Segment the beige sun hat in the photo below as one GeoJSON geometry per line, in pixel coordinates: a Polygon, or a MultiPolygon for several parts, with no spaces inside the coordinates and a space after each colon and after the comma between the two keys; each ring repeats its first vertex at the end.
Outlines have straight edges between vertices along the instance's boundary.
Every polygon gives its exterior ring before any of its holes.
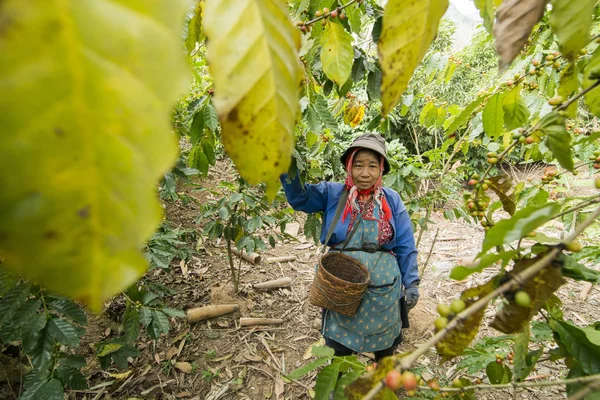
{"type": "Polygon", "coordinates": [[[345,167],[347,157],[351,154],[352,150],[358,148],[362,148],[371,150],[383,156],[384,162],[384,168],[383,175],[387,174],[390,170],[390,166],[386,154],[386,144],[385,140],[381,135],[373,133],[365,133],[354,140],[350,146],[345,151],[340,158],[341,162],[345,167]]]}

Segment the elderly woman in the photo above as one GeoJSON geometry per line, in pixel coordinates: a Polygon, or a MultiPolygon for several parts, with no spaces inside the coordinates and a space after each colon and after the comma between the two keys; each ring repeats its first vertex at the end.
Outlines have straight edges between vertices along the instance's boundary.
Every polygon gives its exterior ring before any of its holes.
{"type": "Polygon", "coordinates": [[[336,355],[342,356],[358,352],[374,352],[376,360],[391,355],[402,340],[402,328],[408,326],[407,310],[415,306],[419,297],[418,287],[419,281],[416,257],[417,253],[410,219],[398,193],[382,186],[382,178],[390,169],[386,154],[385,140],[378,134],[367,133],[357,138],[342,155],[341,160],[347,171],[345,183],[324,182],[302,186],[298,177],[290,181],[283,174],[282,181],[287,199],[294,209],[309,213],[324,212],[324,219],[321,240],[323,245],[332,224],[334,228],[329,241],[330,251],[339,251],[344,248],[343,252],[361,262],[370,271],[370,280],[368,288],[355,315],[348,317],[323,308],[322,321],[322,333],[328,346],[335,350],[336,355]],[[338,202],[346,196],[347,190],[347,199],[340,217],[334,222],[338,202]]]}

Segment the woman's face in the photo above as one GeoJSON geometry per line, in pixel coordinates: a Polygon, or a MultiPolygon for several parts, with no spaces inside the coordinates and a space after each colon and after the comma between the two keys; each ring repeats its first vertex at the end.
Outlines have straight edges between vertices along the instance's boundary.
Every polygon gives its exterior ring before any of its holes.
{"type": "Polygon", "coordinates": [[[380,156],[375,152],[368,150],[359,150],[354,157],[351,173],[353,180],[359,190],[367,190],[374,186],[380,175],[380,156]]]}

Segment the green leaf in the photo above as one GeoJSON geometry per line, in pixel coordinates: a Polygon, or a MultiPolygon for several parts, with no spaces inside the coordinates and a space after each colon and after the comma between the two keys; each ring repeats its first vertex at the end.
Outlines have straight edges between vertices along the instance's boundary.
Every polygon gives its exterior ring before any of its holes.
{"type": "Polygon", "coordinates": [[[322,47],[320,57],[322,65],[323,71],[328,78],[336,83],[341,87],[348,79],[350,75],[354,58],[354,51],[352,45],[352,36],[345,30],[343,26],[328,19],[321,37],[321,45],[322,47]]]}
{"type": "Polygon", "coordinates": [[[208,159],[204,153],[203,147],[199,144],[191,148],[188,158],[188,163],[190,167],[196,169],[203,175],[207,175],[209,167],[209,163],[208,159]]]}
{"type": "Polygon", "coordinates": [[[307,238],[312,238],[317,245],[319,242],[322,231],[322,225],[318,215],[316,214],[309,214],[304,225],[304,231],[307,238]]]}
{"type": "Polygon", "coordinates": [[[71,365],[64,365],[60,364],[55,372],[56,376],[59,378],[63,385],[73,390],[82,390],[87,389],[88,385],[85,377],[78,368],[71,365]]]}
{"type": "Polygon", "coordinates": [[[148,329],[152,333],[151,337],[154,339],[158,339],[161,334],[165,334],[169,332],[170,324],[167,315],[161,311],[155,310],[151,310],[152,317],[152,321],[148,329]]]}
{"type": "Polygon", "coordinates": [[[489,379],[491,384],[505,384],[511,381],[512,377],[512,373],[510,369],[506,366],[502,364],[499,364],[495,361],[489,363],[486,367],[486,374],[489,379]]]}
{"type": "Polygon", "coordinates": [[[502,260],[502,265],[505,266],[517,253],[516,249],[510,251],[502,252],[498,254],[494,253],[486,254],[476,260],[477,265],[473,267],[462,266],[460,265],[453,268],[450,274],[450,278],[456,280],[462,280],[473,273],[477,273],[482,271],[489,266],[494,265],[497,261],[502,260]]]}
{"type": "Polygon", "coordinates": [[[367,85],[367,93],[370,100],[381,100],[381,90],[382,74],[381,69],[377,66],[373,71],[369,72],[368,76],[367,85]]]}
{"type": "Polygon", "coordinates": [[[316,356],[321,358],[322,357],[329,358],[331,359],[335,354],[334,350],[331,348],[327,346],[319,346],[313,345],[311,349],[311,353],[316,356]]]}
{"type": "Polygon", "coordinates": [[[401,98],[416,67],[422,60],[437,32],[439,23],[448,6],[448,0],[432,0],[409,2],[402,0],[390,0],[385,4],[382,30],[378,41],[379,61],[382,71],[382,113],[385,117],[395,106],[401,98]]]}
{"type": "Polygon", "coordinates": [[[510,351],[510,346],[513,339],[512,336],[503,335],[496,337],[485,337],[477,341],[473,347],[465,349],[461,359],[457,365],[457,369],[466,369],[468,374],[473,374],[484,369],[488,363],[495,361],[495,354],[508,354],[510,351]]]}
{"type": "Polygon", "coordinates": [[[566,349],[580,365],[582,370],[587,374],[591,375],[600,373],[600,331],[594,329],[593,326],[584,329],[565,321],[551,320],[551,328],[558,334],[562,343],[566,349]]]}
{"type": "Polygon", "coordinates": [[[437,121],[438,110],[432,102],[426,104],[421,113],[419,122],[427,128],[432,127],[437,121]]]}
{"type": "Polygon", "coordinates": [[[38,344],[42,329],[46,326],[47,322],[46,315],[44,314],[40,314],[35,316],[25,323],[22,331],[23,333],[22,342],[23,340],[23,350],[28,354],[32,353],[37,345],[38,344]]]}
{"type": "Polygon", "coordinates": [[[26,300],[30,292],[30,284],[22,282],[16,286],[11,289],[0,301],[0,324],[11,319],[15,313],[21,306],[26,300]]]}
{"type": "Polygon", "coordinates": [[[84,311],[82,307],[70,300],[65,298],[55,297],[51,297],[49,301],[47,299],[46,304],[49,309],[56,311],[67,317],[71,319],[75,322],[81,325],[87,325],[87,318],[84,311]]]}
{"type": "Polygon", "coordinates": [[[32,349],[28,354],[31,356],[34,368],[38,370],[46,370],[50,365],[54,350],[55,344],[55,340],[49,332],[50,321],[48,324],[34,336],[37,340],[32,349]]]}
{"type": "Polygon", "coordinates": [[[103,301],[134,283],[146,269],[147,263],[140,250],[162,218],[155,191],[157,182],[176,160],[177,148],[169,123],[173,102],[187,87],[189,75],[185,56],[181,48],[181,25],[189,3],[185,0],[165,2],[63,2],[40,0],[27,2],[9,0],[0,2],[0,13],[18,16],[18,23],[3,24],[0,40],[0,77],[3,87],[0,103],[0,149],[0,187],[12,189],[0,192],[0,251],[5,257],[4,266],[51,290],[82,301],[96,311],[102,309],[103,301]],[[56,27],[42,33],[43,26],[56,27]]]}
{"type": "Polygon", "coordinates": [[[562,262],[562,272],[564,276],[572,279],[590,282],[595,283],[600,283],[600,272],[589,268],[582,264],[577,262],[573,257],[565,254],[561,254],[560,259],[562,262]]]}
{"type": "Polygon", "coordinates": [[[355,371],[353,370],[344,374],[337,382],[333,396],[333,400],[345,400],[347,399],[344,393],[345,388],[363,373],[365,371],[361,370],[355,371]]]}
{"type": "Polygon", "coordinates": [[[253,233],[259,229],[263,226],[263,222],[261,217],[260,216],[256,216],[251,219],[247,222],[247,229],[249,233],[253,233]]]}
{"type": "MultiPolygon", "coordinates": [[[[573,398],[574,395],[584,388],[590,384],[588,383],[584,383],[574,382],[566,385],[566,390],[567,398],[573,398]]],[[[587,376],[579,366],[576,363],[575,366],[571,367],[567,376],[567,379],[572,379],[587,376]]],[[[600,400],[600,391],[594,390],[585,396],[582,400],[600,400]]]]}
{"type": "Polygon", "coordinates": [[[140,318],[138,309],[131,303],[127,302],[126,310],[123,316],[123,326],[124,338],[127,343],[132,344],[138,339],[140,330],[140,318]]]}
{"type": "Polygon", "coordinates": [[[580,50],[588,44],[596,0],[552,0],[552,12],[550,16],[549,22],[552,29],[556,35],[562,52],[569,60],[574,61],[578,56],[580,50]]]}
{"type": "Polygon", "coordinates": [[[215,144],[210,142],[210,141],[205,140],[201,142],[202,149],[206,157],[209,164],[214,166],[216,163],[215,148],[215,144]]]}
{"type": "Polygon", "coordinates": [[[272,199],[280,186],[279,176],[288,171],[294,146],[294,131],[296,119],[300,109],[299,99],[302,80],[302,70],[297,54],[301,44],[299,31],[289,20],[287,3],[273,0],[259,1],[243,0],[239,1],[225,0],[205,1],[203,20],[203,28],[207,38],[207,58],[215,88],[213,100],[221,125],[221,133],[223,145],[243,178],[252,185],[263,181],[267,183],[267,196],[272,199]]]}
{"type": "Polygon", "coordinates": [[[284,376],[288,379],[292,380],[296,380],[319,367],[327,363],[332,358],[319,358],[309,363],[296,369],[289,374],[284,376]]]}
{"type": "Polygon", "coordinates": [[[195,145],[203,138],[204,134],[205,125],[204,120],[204,109],[201,109],[194,117],[191,124],[189,134],[192,145],[195,145]]]}
{"type": "Polygon", "coordinates": [[[3,325],[0,331],[1,338],[4,343],[8,343],[21,338],[23,334],[20,328],[28,323],[33,318],[36,316],[42,303],[40,299],[29,299],[17,310],[13,318],[7,323],[3,325]]]}
{"type": "Polygon", "coordinates": [[[186,313],[181,310],[167,307],[163,307],[161,310],[168,316],[171,317],[184,318],[188,315],[186,313]]]}
{"type": "Polygon", "coordinates": [[[140,322],[143,326],[147,327],[151,322],[152,320],[152,316],[150,311],[147,307],[143,307],[139,309],[140,318],[140,322]]]}
{"type": "Polygon", "coordinates": [[[532,206],[524,208],[516,212],[511,218],[502,220],[495,224],[487,233],[482,246],[482,252],[486,252],[493,247],[507,244],[524,237],[549,220],[556,214],[560,212],[561,206],[557,203],[551,203],[540,206],[532,206]]]}
{"type": "Polygon", "coordinates": [[[14,287],[17,281],[17,278],[4,268],[0,265],[0,297],[4,296],[9,291],[14,287]]]}
{"type": "Polygon", "coordinates": [[[540,342],[545,342],[553,340],[553,332],[548,323],[544,322],[536,321],[532,321],[531,328],[531,341],[539,343],[540,342]]]}
{"type": "Polygon", "coordinates": [[[444,125],[447,134],[451,134],[461,127],[469,120],[471,115],[475,109],[485,101],[489,96],[488,94],[479,96],[473,101],[465,108],[453,119],[447,119],[444,125]]]}
{"type": "Polygon", "coordinates": [[[331,364],[321,370],[317,377],[315,388],[315,400],[329,400],[329,396],[334,390],[336,386],[338,378],[339,368],[339,364],[331,364]]]}
{"type": "Polygon", "coordinates": [[[574,168],[573,156],[571,147],[572,137],[567,131],[564,125],[560,124],[561,125],[556,125],[545,128],[546,138],[546,144],[561,166],[567,170],[572,172],[574,168]]]}
{"type": "Polygon", "coordinates": [[[516,381],[520,382],[524,381],[531,372],[543,352],[543,348],[538,349],[533,351],[529,351],[530,331],[529,324],[526,324],[523,331],[516,335],[514,349],[514,373],[516,381]]]}
{"type": "Polygon", "coordinates": [[[203,8],[204,0],[197,0],[196,5],[191,16],[187,25],[187,34],[185,40],[186,48],[189,54],[195,49],[196,43],[202,41],[204,38],[204,34],[202,30],[202,22],[203,8]]]}
{"type": "Polygon", "coordinates": [[[19,398],[19,400],[64,400],[64,394],[63,387],[60,381],[56,379],[51,379],[50,381],[46,381],[38,382],[30,388],[23,393],[19,398]]]}
{"type": "Polygon", "coordinates": [[[327,100],[323,97],[318,95],[314,104],[315,111],[317,112],[318,116],[325,128],[328,128],[334,130],[338,129],[338,124],[332,116],[328,109],[327,100]]]}
{"type": "MultiPolygon", "coordinates": [[[[599,81],[598,80],[589,76],[595,76],[600,70],[600,46],[594,52],[589,62],[585,67],[584,72],[583,89],[587,89],[599,81]]],[[[585,103],[593,114],[600,117],[600,89],[594,88],[585,95],[585,103]]]]}
{"type": "Polygon", "coordinates": [[[491,34],[495,16],[494,4],[494,0],[474,0],[475,6],[480,11],[480,15],[483,20],[486,31],[491,34]]]}
{"type": "Polygon", "coordinates": [[[209,129],[214,133],[217,131],[218,125],[218,118],[217,111],[211,103],[208,103],[203,110],[203,119],[206,126],[209,129]]]}
{"type": "Polygon", "coordinates": [[[504,123],[507,130],[513,130],[522,126],[529,120],[530,112],[521,95],[521,89],[520,85],[518,85],[505,94],[502,103],[504,114],[504,123]]]}
{"type": "Polygon", "coordinates": [[[48,324],[48,334],[57,341],[57,342],[70,347],[74,347],[78,346],[79,342],[79,337],[73,325],[66,321],[60,318],[51,318],[48,324]]]}
{"type": "Polygon", "coordinates": [[[100,343],[98,346],[96,355],[100,358],[106,356],[115,352],[122,348],[125,345],[122,343],[100,343]]]}
{"type": "MultiPolygon", "coordinates": [[[[559,83],[558,94],[565,99],[567,99],[576,94],[579,88],[578,75],[579,75],[578,71],[577,64],[569,64],[569,66],[562,71],[559,83]]],[[[565,111],[569,118],[576,118],[577,112],[577,102],[573,102],[565,111]]]]}
{"type": "Polygon", "coordinates": [[[504,93],[498,93],[490,97],[483,111],[482,118],[483,124],[483,128],[487,136],[491,137],[493,140],[503,135],[504,116],[503,101],[504,97],[504,93]]]}
{"type": "Polygon", "coordinates": [[[111,353],[109,357],[114,361],[117,368],[122,369],[127,368],[128,364],[128,357],[136,357],[139,355],[139,351],[134,347],[130,345],[125,345],[113,353],[111,353]]]}

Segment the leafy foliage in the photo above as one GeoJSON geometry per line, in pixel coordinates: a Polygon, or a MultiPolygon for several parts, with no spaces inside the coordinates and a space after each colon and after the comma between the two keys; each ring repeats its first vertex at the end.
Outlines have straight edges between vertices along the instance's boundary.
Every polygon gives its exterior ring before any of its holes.
{"type": "Polygon", "coordinates": [[[86,364],[82,358],[68,355],[67,348],[76,348],[79,344],[80,337],[85,332],[84,328],[87,324],[87,318],[80,305],[66,298],[48,294],[33,285],[22,282],[14,282],[12,288],[0,298],[0,344],[8,344],[21,338],[23,352],[30,358],[33,368],[25,377],[22,398],[62,399],[64,388],[83,390],[87,388],[87,381],[79,369],[86,364]]]}

